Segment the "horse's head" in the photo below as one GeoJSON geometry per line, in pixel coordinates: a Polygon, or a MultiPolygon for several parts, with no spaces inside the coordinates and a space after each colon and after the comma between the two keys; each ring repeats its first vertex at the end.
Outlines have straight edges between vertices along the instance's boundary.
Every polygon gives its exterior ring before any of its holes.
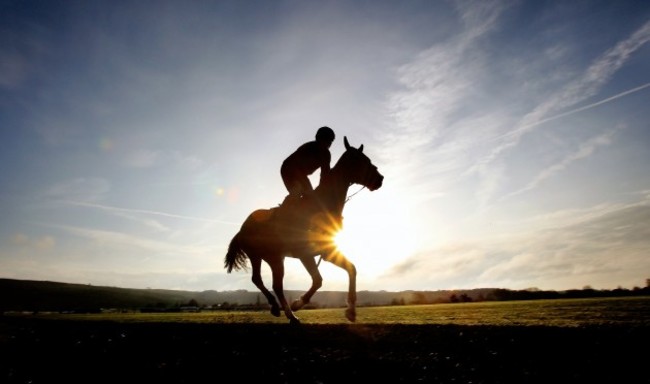
{"type": "Polygon", "coordinates": [[[379,173],[377,167],[373,165],[371,161],[363,152],[363,144],[359,148],[355,148],[350,145],[346,137],[344,137],[344,143],[346,151],[341,159],[345,159],[344,167],[349,178],[350,183],[354,183],[362,185],[373,191],[379,189],[382,185],[384,176],[379,173]]]}

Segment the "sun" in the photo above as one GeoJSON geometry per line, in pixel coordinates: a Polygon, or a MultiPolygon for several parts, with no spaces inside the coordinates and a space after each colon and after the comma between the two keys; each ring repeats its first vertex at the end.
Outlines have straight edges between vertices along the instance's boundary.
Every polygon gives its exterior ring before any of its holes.
{"type": "Polygon", "coordinates": [[[416,246],[416,241],[412,224],[405,209],[398,204],[375,201],[380,199],[367,199],[368,195],[363,197],[370,201],[351,201],[346,205],[344,213],[343,229],[337,233],[334,239],[339,250],[352,262],[356,265],[359,273],[371,277],[379,276],[414,253],[416,246]]]}
{"type": "MultiPolygon", "coordinates": [[[[355,265],[357,272],[357,289],[363,290],[370,285],[381,286],[383,277],[391,273],[392,268],[401,264],[419,251],[421,235],[421,223],[410,214],[411,210],[399,196],[392,195],[381,196],[380,191],[374,192],[364,191],[347,202],[343,211],[343,228],[333,238],[338,250],[351,262],[355,265]]],[[[347,290],[349,282],[347,272],[331,263],[318,259],[319,271],[324,280],[325,290],[347,290]]],[[[285,262],[286,272],[286,286],[292,289],[299,289],[309,277],[305,275],[304,266],[296,259],[288,258],[285,262]]],[[[270,282],[271,276],[266,264],[263,264],[263,279],[270,282]]]]}

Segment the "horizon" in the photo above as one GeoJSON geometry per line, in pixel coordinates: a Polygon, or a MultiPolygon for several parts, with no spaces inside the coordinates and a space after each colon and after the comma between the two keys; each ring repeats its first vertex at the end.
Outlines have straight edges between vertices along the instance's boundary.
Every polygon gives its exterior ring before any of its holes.
{"type": "MultiPolygon", "coordinates": [[[[631,1],[552,2],[476,1],[349,2],[279,1],[241,3],[160,1],[154,6],[138,2],[39,2],[27,1],[4,3],[0,17],[0,139],[4,146],[0,154],[0,274],[7,279],[56,280],[79,284],[186,290],[255,290],[249,271],[227,274],[222,265],[229,242],[252,210],[278,206],[287,194],[280,176],[280,163],[302,143],[313,140],[317,127],[330,126],[337,135],[331,148],[332,166],[344,151],[343,136],[355,147],[360,146],[385,177],[383,186],[374,192],[352,185],[345,209],[341,248],[357,268],[358,291],[436,290],[496,286],[511,289],[569,290],[587,286],[599,289],[642,286],[650,274],[650,111],[647,107],[650,94],[650,3],[631,1]]],[[[287,258],[284,287],[288,290],[308,290],[311,281],[299,260],[287,258]]],[[[320,266],[325,291],[347,290],[347,273],[324,262],[320,266]]],[[[269,268],[263,265],[264,283],[271,286],[269,268]]],[[[315,187],[319,171],[310,178],[315,187]]]]}
{"type": "MultiPolygon", "coordinates": [[[[560,293],[570,291],[580,291],[584,290],[605,291],[623,290],[632,291],[639,289],[650,288],[649,284],[647,280],[645,286],[638,285],[630,288],[620,286],[612,289],[595,289],[588,285],[578,288],[571,288],[562,290],[548,289],[543,290],[536,287],[531,287],[523,289],[513,289],[498,287],[482,287],[458,289],[440,288],[442,289],[421,289],[383,290],[360,290],[356,293],[363,292],[391,293],[410,292],[444,292],[465,291],[488,290],[503,290],[536,292],[555,292],[560,293]]],[[[217,292],[236,292],[241,291],[261,294],[257,288],[248,289],[244,288],[228,290],[217,290],[213,289],[199,290],[172,289],[166,288],[147,287],[143,288],[116,286],[98,285],[78,283],[73,283],[61,281],[41,280],[15,279],[0,277],[0,280],[9,280],[26,282],[64,284],[88,286],[99,288],[134,289],[135,290],[166,290],[192,292],[196,292],[200,293],[212,291],[217,292]]],[[[320,289],[316,293],[338,292],[336,293],[347,294],[347,290],[343,289],[339,290],[334,290],[320,289]]],[[[301,292],[301,289],[289,289],[284,292],[295,291],[301,292]]]]}

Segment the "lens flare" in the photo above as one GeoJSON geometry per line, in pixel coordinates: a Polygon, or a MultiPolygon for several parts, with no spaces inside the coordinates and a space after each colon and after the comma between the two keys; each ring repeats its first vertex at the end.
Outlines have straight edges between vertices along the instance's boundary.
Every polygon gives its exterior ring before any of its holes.
{"type": "Polygon", "coordinates": [[[109,152],[113,149],[114,145],[114,141],[108,138],[101,138],[99,142],[99,148],[104,152],[109,152]]]}

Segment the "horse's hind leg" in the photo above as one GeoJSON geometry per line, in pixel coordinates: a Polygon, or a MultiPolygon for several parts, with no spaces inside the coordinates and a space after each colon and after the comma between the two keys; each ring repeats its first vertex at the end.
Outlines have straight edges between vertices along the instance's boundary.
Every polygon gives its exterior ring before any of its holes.
{"type": "Polygon", "coordinates": [[[271,268],[273,280],[273,290],[279,301],[281,306],[284,311],[286,316],[289,320],[291,324],[300,324],[299,320],[292,311],[285,297],[283,289],[284,267],[284,262],[283,258],[278,258],[271,262],[267,261],[267,262],[271,268]]]}
{"type": "Polygon", "coordinates": [[[294,311],[301,309],[305,304],[309,303],[312,297],[316,292],[316,291],[322,287],[322,283],[323,279],[319,271],[314,257],[305,257],[300,259],[303,265],[306,269],[312,278],[312,284],[309,290],[303,294],[300,298],[294,301],[291,305],[291,309],[294,311]]]}
{"type": "Polygon", "coordinates": [[[280,317],[280,308],[276,299],[273,295],[265,286],[262,279],[261,274],[261,265],[262,259],[255,257],[249,257],[252,267],[252,281],[257,288],[263,293],[271,307],[270,310],[272,315],[276,317],[280,317]]]}

